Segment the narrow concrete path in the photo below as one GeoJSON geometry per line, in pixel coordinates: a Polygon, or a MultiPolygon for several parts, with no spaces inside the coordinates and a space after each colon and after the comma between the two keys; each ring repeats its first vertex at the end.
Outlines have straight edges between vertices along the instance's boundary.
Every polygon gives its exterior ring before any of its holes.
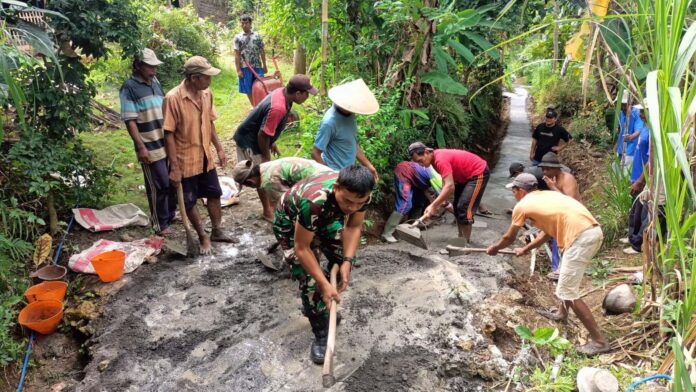
{"type": "Polygon", "coordinates": [[[530,123],[526,108],[528,94],[527,90],[521,87],[516,87],[514,93],[505,93],[505,96],[510,97],[510,122],[508,126],[507,133],[501,146],[500,157],[491,174],[484,198],[485,203],[497,212],[502,212],[514,205],[515,201],[510,191],[504,187],[509,181],[509,165],[514,162],[520,162],[526,165],[530,164],[528,156],[531,145],[530,123]]]}

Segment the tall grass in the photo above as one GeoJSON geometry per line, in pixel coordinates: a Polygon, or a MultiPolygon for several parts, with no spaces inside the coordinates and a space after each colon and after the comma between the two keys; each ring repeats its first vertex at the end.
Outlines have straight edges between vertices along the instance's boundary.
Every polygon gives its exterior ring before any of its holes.
{"type": "MultiPolygon", "coordinates": [[[[614,46],[615,56],[624,58],[622,82],[627,88],[638,87],[641,91],[631,91],[636,96],[647,99],[647,115],[651,133],[651,159],[653,174],[647,181],[655,200],[662,191],[665,197],[666,236],[662,237],[658,219],[653,219],[648,239],[651,246],[646,261],[647,282],[657,283],[645,293],[656,298],[648,298],[661,305],[674,300],[679,305],[673,327],[675,334],[671,344],[675,356],[674,377],[674,391],[693,390],[689,373],[694,371],[693,350],[693,335],[688,332],[696,305],[696,276],[693,272],[696,242],[696,196],[690,165],[694,155],[694,116],[696,112],[696,85],[694,81],[694,54],[696,50],[696,26],[691,0],[639,0],[627,3],[623,19],[631,28],[633,40],[623,40],[618,36],[606,38],[619,40],[623,45],[614,46]],[[638,69],[649,70],[644,81],[636,77],[638,69]],[[621,46],[628,51],[628,56],[620,56],[621,46]],[[690,336],[691,340],[680,338],[690,336]],[[687,16],[689,10],[693,15],[687,16]]],[[[652,203],[652,216],[657,218],[657,203],[652,203]]]]}

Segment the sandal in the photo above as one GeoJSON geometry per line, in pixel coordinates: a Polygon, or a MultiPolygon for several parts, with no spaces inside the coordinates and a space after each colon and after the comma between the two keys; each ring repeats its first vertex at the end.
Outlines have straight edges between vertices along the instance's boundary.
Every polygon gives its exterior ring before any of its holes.
{"type": "Polygon", "coordinates": [[[477,211],[477,215],[482,216],[492,216],[495,214],[489,210],[485,209],[487,210],[479,210],[477,211]]]}
{"type": "Polygon", "coordinates": [[[546,318],[553,321],[560,322],[565,322],[567,319],[560,316],[557,309],[551,308],[553,309],[543,310],[536,310],[537,313],[546,318]]]}
{"type": "Polygon", "coordinates": [[[554,271],[549,273],[545,276],[549,279],[553,281],[558,281],[560,275],[558,271],[554,271]]]}
{"type": "Polygon", "coordinates": [[[601,346],[594,342],[590,341],[590,342],[576,348],[576,351],[583,354],[587,356],[593,356],[604,353],[610,351],[610,345],[607,343],[601,346]]]}

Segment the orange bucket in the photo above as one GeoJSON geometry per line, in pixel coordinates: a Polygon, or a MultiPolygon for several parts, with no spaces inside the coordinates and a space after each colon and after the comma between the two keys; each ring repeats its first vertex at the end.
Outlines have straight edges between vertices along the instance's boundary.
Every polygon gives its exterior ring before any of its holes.
{"type": "Polygon", "coordinates": [[[47,281],[30,287],[23,293],[29,303],[42,300],[53,300],[62,301],[66,293],[68,285],[65,281],[47,281]]]}
{"type": "Polygon", "coordinates": [[[62,318],[63,312],[63,302],[55,300],[41,300],[30,303],[20,311],[18,319],[20,324],[28,328],[45,335],[53,333],[56,329],[62,318]]]}
{"type": "Polygon", "coordinates": [[[111,250],[100,254],[92,258],[91,263],[102,282],[111,282],[116,281],[122,278],[124,270],[126,255],[123,251],[115,250],[111,250]]]}

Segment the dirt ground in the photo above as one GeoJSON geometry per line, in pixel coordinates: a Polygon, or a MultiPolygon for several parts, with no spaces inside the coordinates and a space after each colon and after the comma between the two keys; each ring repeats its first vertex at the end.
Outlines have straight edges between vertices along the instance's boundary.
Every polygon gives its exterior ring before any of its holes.
{"type": "MultiPolygon", "coordinates": [[[[259,220],[260,208],[254,192],[245,190],[240,204],[224,210],[223,226],[241,241],[237,244],[216,244],[214,256],[185,259],[161,256],[155,264],[147,264],[112,285],[103,285],[94,278],[85,279],[79,291],[72,294],[73,314],[66,319],[75,326],[69,336],[59,333],[38,340],[34,350],[38,366],[31,374],[26,391],[169,391],[173,390],[238,391],[321,391],[321,367],[312,364],[308,357],[312,335],[307,321],[301,314],[297,288],[288,271],[274,272],[263,268],[254,255],[273,241],[270,225],[259,220]]],[[[371,244],[360,248],[361,267],[354,269],[349,290],[344,293],[339,310],[344,319],[338,329],[333,391],[455,391],[501,390],[515,363],[532,364],[536,359],[521,350],[521,342],[513,329],[519,324],[533,328],[551,324],[534,311],[554,305],[553,284],[544,278],[549,262],[540,256],[535,275],[529,276],[529,257],[516,258],[475,254],[452,257],[440,252],[457,233],[451,216],[424,233],[430,250],[420,249],[408,244],[371,244]]],[[[483,200],[496,215],[478,218],[472,240],[481,247],[494,242],[508,226],[510,217],[503,212],[513,204],[511,193],[503,188],[509,161],[526,159],[530,136],[513,111],[510,132],[501,147],[500,163],[494,168],[483,200]]],[[[573,317],[567,326],[558,325],[574,343],[584,343],[585,331],[573,317]]],[[[600,305],[605,289],[592,290],[591,278],[587,278],[588,303],[600,320],[600,305]]],[[[108,234],[113,238],[146,235],[143,231],[125,230],[108,234]]]]}

